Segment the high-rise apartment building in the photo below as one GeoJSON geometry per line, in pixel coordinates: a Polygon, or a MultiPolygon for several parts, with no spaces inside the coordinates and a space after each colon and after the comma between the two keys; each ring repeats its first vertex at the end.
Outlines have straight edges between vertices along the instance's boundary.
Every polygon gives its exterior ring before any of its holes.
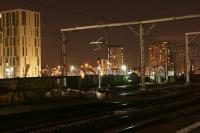
{"type": "Polygon", "coordinates": [[[16,10],[11,10],[0,12],[0,28],[3,36],[2,43],[0,47],[0,53],[1,59],[0,66],[0,78],[4,78],[25,77],[36,77],[41,75],[41,34],[40,13],[38,12],[21,9],[14,9],[16,10]]]}
{"type": "Polygon", "coordinates": [[[154,44],[149,47],[148,51],[149,55],[148,59],[149,65],[148,72],[149,70],[149,75],[158,75],[166,78],[168,76],[174,76],[175,62],[175,45],[171,44],[167,42],[163,42],[163,43],[154,44]]]}
{"type": "MultiPolygon", "coordinates": [[[[190,67],[190,73],[193,74],[198,74],[200,72],[199,67],[200,69],[200,61],[199,63],[200,57],[200,44],[195,43],[191,43],[190,45],[189,43],[189,51],[190,67]]],[[[179,75],[184,74],[185,72],[185,45],[176,45],[176,74],[179,75]]]]}
{"type": "Polygon", "coordinates": [[[2,66],[2,59],[3,51],[2,46],[3,48],[3,33],[0,28],[0,77],[4,76],[3,75],[2,66]]]}
{"type": "Polygon", "coordinates": [[[110,69],[114,69],[119,70],[124,62],[124,58],[123,49],[122,45],[109,45],[108,48],[108,58],[110,65],[110,69]]]}

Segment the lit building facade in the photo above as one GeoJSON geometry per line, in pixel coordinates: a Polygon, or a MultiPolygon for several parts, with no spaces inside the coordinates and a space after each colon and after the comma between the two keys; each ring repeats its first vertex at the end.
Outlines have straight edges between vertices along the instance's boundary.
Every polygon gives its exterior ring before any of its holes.
{"type": "MultiPolygon", "coordinates": [[[[2,63],[3,49],[2,50],[3,44],[3,33],[4,32],[0,31],[0,77],[3,77],[3,74],[2,63]]],[[[1,29],[0,28],[0,30],[1,30],[1,29]]]]}
{"type": "Polygon", "coordinates": [[[16,10],[12,10],[0,12],[0,30],[1,28],[3,34],[3,38],[2,43],[0,47],[1,51],[1,69],[2,75],[1,73],[1,78],[27,77],[34,77],[41,76],[41,34],[40,13],[38,12],[21,9],[14,9],[16,10]]]}
{"type": "Polygon", "coordinates": [[[148,72],[147,72],[149,76],[156,76],[159,83],[160,81],[161,83],[161,78],[165,78],[165,81],[168,76],[174,76],[175,72],[175,45],[171,44],[167,42],[163,42],[163,43],[154,44],[149,47],[148,52],[149,55],[148,60],[149,65],[148,70],[148,72]]]}
{"type": "MultiPolygon", "coordinates": [[[[199,63],[200,55],[200,45],[195,43],[193,44],[194,43],[190,44],[189,45],[189,51],[190,55],[189,53],[190,65],[190,73],[193,74],[200,74],[200,61],[199,63]]],[[[183,45],[177,45],[176,48],[176,59],[177,57],[176,64],[177,64],[176,67],[176,75],[184,75],[185,73],[185,46],[183,45]]]]}
{"type": "Polygon", "coordinates": [[[123,63],[124,65],[124,47],[123,49],[122,45],[109,45],[108,48],[108,58],[111,71],[112,70],[119,70],[121,67],[123,63]]]}
{"type": "MultiPolygon", "coordinates": [[[[99,70],[97,71],[101,70],[100,71],[102,75],[106,74],[108,74],[106,75],[111,74],[110,71],[110,65],[108,64],[110,64],[108,59],[98,58],[97,64],[98,62],[98,68],[99,70]]],[[[97,72],[97,73],[98,73],[98,72],[97,72]]]]}

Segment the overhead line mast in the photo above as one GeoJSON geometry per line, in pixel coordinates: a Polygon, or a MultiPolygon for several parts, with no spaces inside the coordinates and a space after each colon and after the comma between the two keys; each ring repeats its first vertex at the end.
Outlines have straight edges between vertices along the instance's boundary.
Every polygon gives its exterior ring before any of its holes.
{"type": "MultiPolygon", "coordinates": [[[[144,72],[145,68],[143,67],[145,66],[144,59],[144,30],[143,26],[144,24],[148,24],[153,23],[153,24],[163,22],[173,21],[180,20],[191,19],[196,18],[200,18],[200,14],[193,14],[191,15],[180,16],[172,17],[162,18],[158,19],[154,19],[138,21],[125,22],[119,23],[103,24],[93,25],[78,27],[71,28],[61,29],[61,33],[64,34],[64,32],[69,32],[83,30],[96,29],[103,28],[118,27],[123,26],[140,25],[140,34],[139,32],[140,40],[140,55],[141,77],[141,84],[142,88],[145,87],[145,83],[144,72]]],[[[67,60],[66,59],[66,56],[63,52],[63,60],[67,60]]],[[[63,64],[63,66],[66,66],[66,64],[63,64]]],[[[67,45],[65,44],[67,43],[63,44],[61,45],[67,45]]],[[[63,42],[65,42],[64,40],[63,42]]],[[[66,61],[62,61],[64,62],[66,61]]]]}

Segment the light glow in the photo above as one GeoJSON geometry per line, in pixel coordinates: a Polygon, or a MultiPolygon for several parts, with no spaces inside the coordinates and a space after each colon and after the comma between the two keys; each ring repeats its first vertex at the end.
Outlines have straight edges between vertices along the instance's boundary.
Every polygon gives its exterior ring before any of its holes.
{"type": "Polygon", "coordinates": [[[125,71],[127,70],[127,66],[126,65],[122,65],[121,68],[124,72],[125,71]]]}
{"type": "Polygon", "coordinates": [[[72,65],[70,68],[70,71],[74,71],[75,70],[75,66],[72,65]]]}
{"type": "Polygon", "coordinates": [[[86,69],[88,66],[88,64],[86,62],[85,65],[86,69]]]}

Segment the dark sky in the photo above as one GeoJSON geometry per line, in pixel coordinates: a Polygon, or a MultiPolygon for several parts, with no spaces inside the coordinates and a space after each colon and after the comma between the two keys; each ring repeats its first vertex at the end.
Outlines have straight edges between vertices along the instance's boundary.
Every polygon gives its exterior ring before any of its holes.
{"type": "MultiPolygon", "coordinates": [[[[200,0],[126,0],[1,0],[0,6],[0,10],[4,10],[17,8],[21,8],[39,11],[41,13],[42,31],[42,65],[48,64],[51,66],[55,66],[60,64],[61,39],[60,30],[62,28],[68,28],[78,26],[91,25],[101,23],[109,23],[130,21],[151,19],[164,17],[179,16],[200,13],[200,0]]],[[[102,44],[102,50],[98,51],[94,51],[94,46],[89,45],[90,41],[96,40],[107,33],[105,29],[101,29],[99,30],[95,30],[81,31],[70,34],[67,48],[68,62],[72,64],[80,64],[86,62],[94,64],[97,57],[106,57],[106,44],[102,44]]],[[[162,23],[156,24],[156,26],[153,30],[145,39],[145,46],[148,47],[151,43],[163,41],[169,41],[176,44],[184,44],[184,33],[187,32],[200,31],[200,19],[188,20],[162,23]]],[[[126,27],[110,28],[110,44],[112,45],[119,44],[124,46],[125,50],[125,62],[135,67],[139,67],[139,39],[126,27]]],[[[150,25],[145,25],[146,30],[150,25]]],[[[134,26],[137,31],[139,26],[134,26]]]]}

